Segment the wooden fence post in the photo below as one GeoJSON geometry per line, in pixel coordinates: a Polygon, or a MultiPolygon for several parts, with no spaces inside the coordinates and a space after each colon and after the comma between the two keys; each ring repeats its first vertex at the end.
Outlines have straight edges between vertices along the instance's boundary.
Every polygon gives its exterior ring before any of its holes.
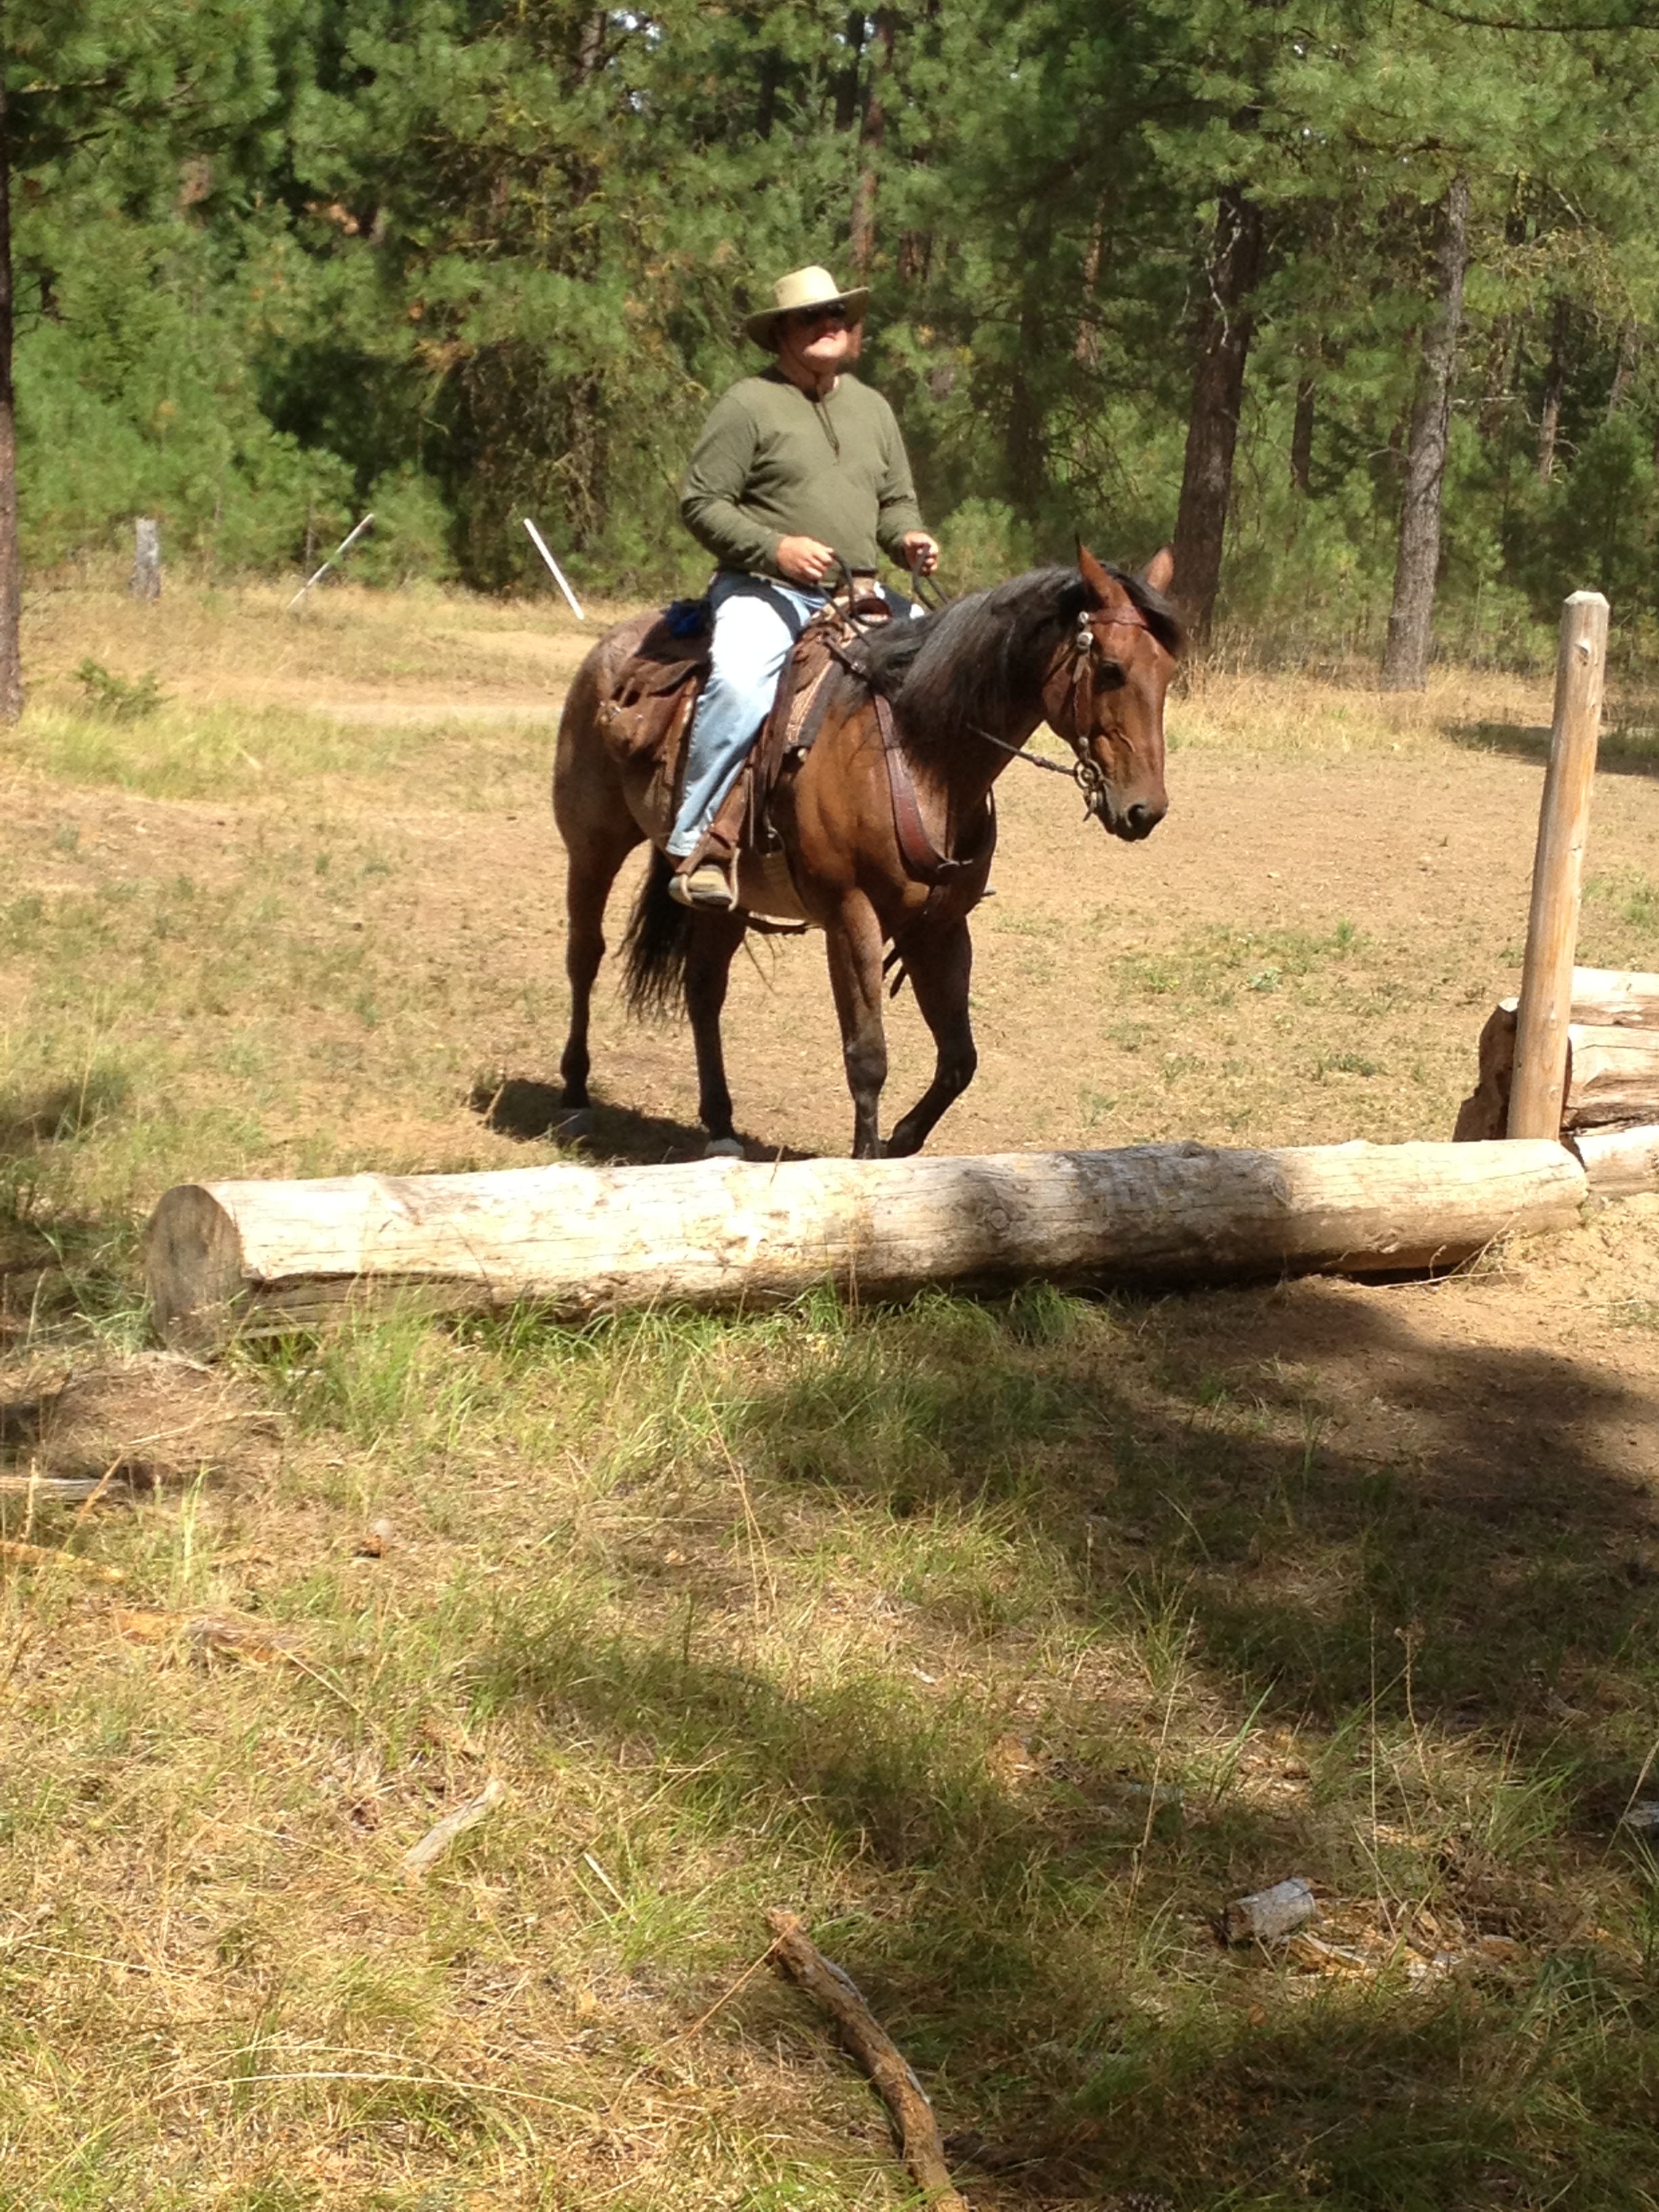
{"type": "Polygon", "coordinates": [[[1507,1128],[1510,1138],[1559,1138],[1565,1082],[1573,969],[1585,842],[1604,686],[1609,605],[1600,592],[1577,592],[1565,601],[1560,629],[1551,750],[1542,796],[1516,1030],[1516,1060],[1507,1128]]]}
{"type": "Polygon", "coordinates": [[[135,565],[129,588],[131,595],[140,600],[153,601],[160,598],[161,588],[161,572],[158,522],[154,519],[142,516],[135,520],[135,565]]]}

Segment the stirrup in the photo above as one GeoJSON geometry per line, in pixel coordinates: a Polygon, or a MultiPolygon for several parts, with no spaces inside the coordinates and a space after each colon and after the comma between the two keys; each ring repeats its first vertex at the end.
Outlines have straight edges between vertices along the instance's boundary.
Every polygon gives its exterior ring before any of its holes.
{"type": "Polygon", "coordinates": [[[717,861],[706,858],[691,869],[671,874],[667,887],[670,899],[687,908],[731,912],[738,903],[731,871],[717,861]]]}

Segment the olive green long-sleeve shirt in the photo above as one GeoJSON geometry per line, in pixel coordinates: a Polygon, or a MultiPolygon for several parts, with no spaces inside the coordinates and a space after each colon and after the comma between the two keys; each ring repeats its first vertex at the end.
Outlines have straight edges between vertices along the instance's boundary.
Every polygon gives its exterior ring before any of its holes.
{"type": "Polygon", "coordinates": [[[901,564],[903,535],[922,526],[901,433],[886,399],[845,373],[828,398],[816,401],[773,369],[741,380],[723,394],[708,416],[682,483],[681,514],[690,531],[724,568],[777,576],[776,548],[783,536],[803,534],[829,544],[855,570],[874,571],[878,546],[901,564]]]}

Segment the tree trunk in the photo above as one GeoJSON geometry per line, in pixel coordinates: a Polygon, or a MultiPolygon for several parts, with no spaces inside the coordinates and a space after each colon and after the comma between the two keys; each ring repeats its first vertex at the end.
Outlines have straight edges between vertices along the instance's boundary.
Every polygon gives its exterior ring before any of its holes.
{"type": "Polygon", "coordinates": [[[1393,598],[1382,678],[1383,690],[1421,690],[1425,686],[1441,534],[1442,499],[1468,247],[1469,186],[1462,176],[1452,179],[1439,213],[1436,257],[1437,280],[1435,310],[1425,331],[1409,439],[1393,598]]]}
{"type": "Polygon", "coordinates": [[[1082,298],[1078,329],[1073,348],[1073,360],[1080,367],[1090,370],[1098,366],[1100,353],[1099,331],[1094,311],[1104,251],[1107,203],[1103,199],[1098,208],[1088,237],[1082,268],[1082,298]]]}
{"type": "Polygon", "coordinates": [[[1482,441],[1495,441],[1503,435],[1510,415],[1515,383],[1518,376],[1516,325],[1524,325],[1524,318],[1499,317],[1492,326],[1487,348],[1482,392],[1477,418],[1482,441]]]}
{"type": "Polygon", "coordinates": [[[860,130],[859,170],[854,194],[850,228],[850,253],[855,279],[861,283],[867,277],[874,253],[877,201],[886,121],[884,95],[894,58],[895,20],[891,9],[883,9],[875,16],[874,40],[864,111],[860,130]]]}
{"type": "Polygon", "coordinates": [[[1304,495],[1310,495],[1313,437],[1315,421],[1315,380],[1310,375],[1300,376],[1297,386],[1290,459],[1290,475],[1292,489],[1304,495]]]}
{"type": "Polygon", "coordinates": [[[1551,344],[1540,424],[1537,471],[1539,481],[1547,485],[1553,477],[1565,375],[1571,311],[1565,298],[1557,298],[1552,315],[1551,344]]]}
{"type": "Polygon", "coordinates": [[[910,229],[901,234],[896,259],[896,271],[900,280],[908,289],[926,283],[931,273],[934,243],[933,232],[923,229],[910,229]]]}
{"type": "Polygon", "coordinates": [[[866,19],[862,8],[850,11],[846,21],[844,37],[848,52],[848,62],[836,79],[835,129],[838,134],[850,131],[859,116],[858,97],[861,58],[867,28],[866,19]]]}
{"type": "Polygon", "coordinates": [[[1607,421],[1611,422],[1622,406],[1635,370],[1639,348],[1638,328],[1634,321],[1627,320],[1620,325],[1615,364],[1607,409],[1607,421]]]}
{"type": "Polygon", "coordinates": [[[1004,441],[1006,496],[1016,512],[1030,516],[1037,512],[1048,465],[1045,400],[1048,388],[1036,370],[1044,358],[1048,301],[1028,272],[1047,266],[1049,234],[1039,214],[1036,236],[1027,231],[1027,278],[1021,295],[1015,370],[1009,382],[1004,441]]]}
{"type": "Polygon", "coordinates": [[[1202,643],[1209,635],[1219,581],[1241,401],[1254,323],[1249,300],[1259,274],[1264,245],[1261,212],[1240,185],[1227,186],[1220,195],[1212,252],[1206,270],[1206,295],[1198,323],[1197,359],[1176,534],[1176,571],[1172,585],[1196,642],[1202,643]]]}
{"type": "Polygon", "coordinates": [[[775,121],[777,98],[783,80],[784,63],[782,54],[775,48],[763,53],[759,62],[756,134],[763,143],[770,139],[775,121]]]}
{"type": "Polygon", "coordinates": [[[489,1310],[532,1300],[570,1316],[679,1304],[720,1310],[787,1301],[828,1280],[868,1300],[907,1296],[933,1282],[984,1288],[1037,1278],[1064,1284],[1204,1283],[1312,1272],[1366,1275],[1454,1264],[1510,1231],[1571,1226],[1585,1194],[1582,1169],[1553,1141],[1226,1150],[1178,1142],[1125,1150],[872,1161],[735,1162],[641,1168],[552,1167],[459,1175],[179,1186],[164,1195],[145,1233],[146,1279],[160,1327],[203,1341],[314,1323],[370,1298],[403,1299],[430,1310],[489,1310]]]}
{"type": "Polygon", "coordinates": [[[24,704],[21,652],[21,562],[18,532],[13,349],[12,264],[9,225],[10,142],[4,75],[0,70],[0,724],[15,723],[24,704]]]}
{"type": "Polygon", "coordinates": [[[608,14],[603,9],[586,13],[581,18],[579,26],[576,65],[577,82],[580,85],[587,83],[604,64],[605,34],[608,26],[608,14]]]}
{"type": "Polygon", "coordinates": [[[129,586],[129,595],[142,601],[153,602],[160,598],[161,591],[161,566],[158,523],[155,518],[143,517],[135,520],[135,565],[129,586]]]}

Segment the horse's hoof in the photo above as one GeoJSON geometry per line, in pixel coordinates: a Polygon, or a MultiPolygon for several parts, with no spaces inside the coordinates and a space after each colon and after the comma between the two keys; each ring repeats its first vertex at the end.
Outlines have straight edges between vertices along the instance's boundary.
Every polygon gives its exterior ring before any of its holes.
{"type": "Polygon", "coordinates": [[[741,1142],[733,1137],[711,1138],[704,1146],[702,1157],[706,1159],[744,1158],[744,1148],[741,1142]]]}
{"type": "Polygon", "coordinates": [[[591,1107],[573,1110],[553,1123],[550,1131],[550,1135],[559,1141],[572,1142],[592,1137],[593,1127],[593,1113],[591,1107]]]}

